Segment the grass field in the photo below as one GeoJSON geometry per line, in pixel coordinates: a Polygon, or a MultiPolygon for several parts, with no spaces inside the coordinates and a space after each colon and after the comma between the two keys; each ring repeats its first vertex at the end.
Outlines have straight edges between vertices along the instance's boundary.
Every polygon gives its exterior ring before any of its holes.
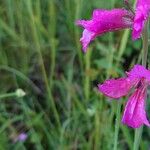
{"type": "MultiPolygon", "coordinates": [[[[96,39],[90,46],[88,51],[85,55],[81,49],[81,45],[79,41],[82,31],[83,30],[75,25],[75,20],[82,18],[89,19],[94,8],[105,8],[109,9],[123,6],[123,0],[109,0],[109,2],[105,0],[11,0],[0,0],[0,90],[0,150],[29,150],[33,149],[38,150],[112,150],[115,144],[119,150],[126,150],[133,149],[134,137],[134,129],[121,124],[121,119],[122,113],[127,97],[117,101],[111,101],[98,92],[97,88],[95,83],[100,83],[111,77],[115,78],[124,75],[124,71],[129,69],[135,64],[141,62],[141,40],[132,42],[130,30],[118,31],[114,33],[108,33],[96,39]],[[14,140],[22,133],[27,133],[27,139],[23,142],[14,140]],[[16,94],[16,89],[22,89],[26,94],[23,98],[16,94]],[[118,121],[118,126],[115,126],[115,121],[118,121]],[[116,113],[120,114],[116,120],[116,113]],[[119,108],[121,106],[121,113],[119,108]]],[[[140,146],[140,150],[148,150],[150,147],[150,132],[149,128],[144,126],[143,134],[140,146]]],[[[147,114],[150,112],[150,100],[148,97],[147,114]]]]}

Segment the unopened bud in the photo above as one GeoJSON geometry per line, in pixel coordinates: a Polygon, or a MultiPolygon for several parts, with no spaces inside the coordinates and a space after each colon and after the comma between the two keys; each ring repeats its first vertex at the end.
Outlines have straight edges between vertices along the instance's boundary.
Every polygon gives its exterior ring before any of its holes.
{"type": "Polygon", "coordinates": [[[89,108],[88,107],[87,112],[90,117],[94,116],[95,112],[96,112],[94,108],[89,108]]]}
{"type": "Polygon", "coordinates": [[[19,97],[23,97],[27,94],[21,89],[17,89],[16,92],[16,96],[19,97]]]}

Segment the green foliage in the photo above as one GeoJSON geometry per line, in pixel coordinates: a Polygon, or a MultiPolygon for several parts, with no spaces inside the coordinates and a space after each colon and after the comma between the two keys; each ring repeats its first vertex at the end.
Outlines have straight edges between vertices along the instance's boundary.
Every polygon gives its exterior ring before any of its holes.
{"type": "MultiPolygon", "coordinates": [[[[101,82],[110,77],[117,77],[123,75],[125,70],[129,69],[134,63],[142,61],[138,54],[141,48],[141,41],[132,43],[129,31],[118,31],[114,33],[109,33],[99,38],[91,44],[87,54],[82,54],[81,47],[79,40],[81,35],[81,29],[75,25],[75,20],[82,18],[90,19],[93,8],[105,8],[122,7],[120,0],[110,0],[110,3],[104,0],[61,0],[0,0],[1,3],[0,8],[0,83],[1,95],[14,92],[16,89],[21,88],[26,92],[26,97],[10,97],[0,101],[0,150],[8,149],[15,150],[21,149],[25,150],[28,149],[45,150],[49,149],[56,150],[85,149],[89,150],[94,149],[111,150],[114,144],[114,136],[116,112],[117,108],[116,103],[107,99],[100,94],[93,82],[95,79],[101,82]],[[15,137],[22,132],[26,132],[29,136],[25,142],[14,142],[15,137]]],[[[133,130],[121,125],[119,126],[118,149],[131,149],[133,142],[133,130]]],[[[148,139],[150,135],[147,128],[144,128],[144,137],[141,143],[141,148],[148,149],[149,143],[148,139]]],[[[121,104],[125,104],[125,100],[121,100],[121,104]]]]}

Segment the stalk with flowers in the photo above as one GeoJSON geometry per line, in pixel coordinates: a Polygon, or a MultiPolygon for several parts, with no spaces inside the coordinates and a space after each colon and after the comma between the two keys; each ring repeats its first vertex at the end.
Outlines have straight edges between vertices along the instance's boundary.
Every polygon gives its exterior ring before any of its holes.
{"type": "MultiPolygon", "coordinates": [[[[122,123],[132,128],[136,128],[135,133],[135,137],[133,149],[135,150],[139,149],[139,146],[142,133],[142,126],[145,125],[150,127],[150,124],[148,120],[146,115],[145,106],[147,94],[147,88],[150,84],[150,70],[146,68],[147,61],[148,45],[148,21],[150,13],[150,0],[137,0],[135,10],[133,10],[128,0],[125,0],[124,2],[128,9],[120,8],[113,9],[111,10],[97,9],[93,11],[92,20],[76,20],[76,24],[84,28],[82,36],[80,40],[83,47],[83,51],[86,52],[87,48],[91,41],[92,41],[98,36],[100,36],[105,33],[127,28],[130,28],[132,31],[132,40],[136,40],[142,37],[143,43],[142,65],[137,64],[133,66],[133,67],[130,71],[126,72],[126,76],[118,79],[111,79],[107,80],[102,84],[98,84],[99,91],[108,97],[115,99],[119,99],[124,96],[130,95],[125,107],[122,119],[122,123]]],[[[116,145],[114,145],[114,149],[117,149],[116,145]]]]}

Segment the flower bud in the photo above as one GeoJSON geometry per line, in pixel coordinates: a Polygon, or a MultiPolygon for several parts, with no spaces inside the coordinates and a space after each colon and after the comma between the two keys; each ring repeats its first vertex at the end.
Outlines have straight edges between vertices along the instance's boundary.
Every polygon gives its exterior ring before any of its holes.
{"type": "Polygon", "coordinates": [[[20,98],[21,97],[23,97],[27,94],[21,89],[17,89],[16,92],[16,96],[20,98]]]}

